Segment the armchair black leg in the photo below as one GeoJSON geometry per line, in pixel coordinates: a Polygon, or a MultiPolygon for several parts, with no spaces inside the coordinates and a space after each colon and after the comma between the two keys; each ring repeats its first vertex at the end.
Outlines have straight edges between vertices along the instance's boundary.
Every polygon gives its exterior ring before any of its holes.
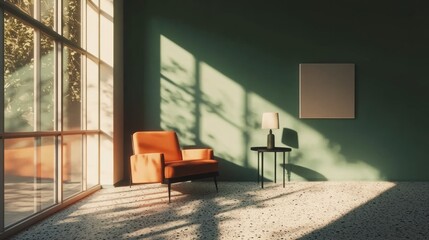
{"type": "Polygon", "coordinates": [[[168,193],[169,203],[171,203],[171,184],[172,183],[168,182],[168,193]]]}
{"type": "Polygon", "coordinates": [[[129,174],[129,186],[131,189],[132,181],[132,176],[131,167],[130,165],[129,174]]]}
{"type": "Polygon", "coordinates": [[[216,176],[214,178],[215,188],[216,186],[216,190],[218,193],[218,188],[216,176]]]}

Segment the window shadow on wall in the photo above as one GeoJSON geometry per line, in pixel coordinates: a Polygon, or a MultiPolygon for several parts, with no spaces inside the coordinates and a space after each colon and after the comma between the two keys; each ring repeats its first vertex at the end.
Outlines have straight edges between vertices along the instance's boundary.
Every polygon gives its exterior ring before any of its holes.
{"type": "MultiPolygon", "coordinates": [[[[298,119],[298,83],[297,62],[303,59],[300,53],[290,52],[286,55],[280,56],[264,51],[264,46],[277,47],[284,52],[289,48],[271,44],[250,45],[242,39],[232,38],[245,34],[240,30],[235,31],[233,36],[228,35],[217,29],[206,29],[185,20],[172,21],[169,17],[158,17],[150,15],[147,20],[144,33],[132,27],[129,32],[128,56],[131,67],[127,70],[129,83],[125,85],[127,89],[125,119],[130,134],[134,131],[145,129],[149,130],[172,129],[177,131],[182,145],[207,145],[213,147],[221,165],[221,170],[228,175],[221,175],[227,179],[254,180],[257,166],[256,155],[250,151],[250,146],[264,146],[266,133],[260,130],[260,116],[262,112],[269,111],[279,112],[281,127],[286,126],[298,132],[302,141],[299,147],[291,152],[291,157],[297,161],[291,163],[304,168],[294,167],[294,171],[302,175],[302,179],[323,179],[323,175],[330,180],[375,180],[383,177],[369,159],[367,154],[350,155],[347,141],[332,136],[332,132],[321,131],[327,126],[338,125],[333,121],[318,121],[326,124],[320,127],[312,121],[298,119]],[[322,175],[307,171],[305,167],[322,175]],[[135,47],[143,43],[144,47],[135,47]]],[[[131,15],[132,23],[139,23],[142,19],[131,15]]],[[[270,171],[263,174],[271,179],[274,173],[270,171]]],[[[129,150],[131,145],[126,143],[130,137],[126,137],[125,144],[129,150]]],[[[341,127],[351,125],[350,120],[341,127]]],[[[241,26],[243,22],[232,22],[241,26]]],[[[335,132],[345,132],[338,128],[335,132]]]]}
{"type": "MultiPolygon", "coordinates": [[[[143,93],[134,94],[129,98],[136,98],[132,105],[139,106],[138,111],[133,111],[129,121],[134,127],[130,126],[131,133],[138,130],[175,130],[182,144],[186,146],[193,145],[201,145],[213,147],[221,168],[221,179],[230,180],[254,181],[257,167],[256,155],[250,151],[250,146],[264,146],[266,133],[260,129],[260,121],[261,113],[267,111],[279,112],[281,126],[287,126],[299,133],[303,143],[291,153],[291,157],[297,161],[289,169],[307,180],[326,180],[328,175],[334,180],[347,176],[353,179],[374,179],[378,177],[378,171],[360,159],[352,160],[348,159],[341,152],[341,145],[333,143],[318,131],[300,120],[294,115],[293,100],[282,96],[294,96],[293,85],[277,91],[276,85],[264,84],[265,76],[255,76],[259,71],[263,75],[270,71],[279,76],[285,71],[278,66],[262,65],[259,70],[248,69],[257,63],[244,61],[244,57],[231,53],[216,54],[201,45],[207,36],[203,33],[191,33],[187,28],[180,32],[170,29],[169,23],[161,22],[167,26],[161,27],[156,23],[150,35],[149,46],[159,51],[152,50],[150,66],[144,84],[138,82],[132,91],[137,93],[137,87],[144,88],[143,93]],[[227,65],[232,62],[240,63],[236,66],[227,65]],[[159,60],[159,64],[155,64],[152,60],[159,60]],[[365,174],[358,174],[361,170],[365,174]]],[[[231,47],[229,41],[216,41],[216,47],[231,47]]],[[[274,171],[268,169],[264,174],[268,180],[274,179],[274,171]]],[[[268,166],[274,162],[270,155],[266,160],[268,166]]],[[[254,53],[253,59],[261,58],[260,53],[254,53]]],[[[283,80],[283,76],[277,80],[283,80]]]]}
{"type": "Polygon", "coordinates": [[[256,172],[247,159],[247,150],[249,145],[248,132],[248,122],[255,122],[254,116],[247,112],[248,107],[246,90],[234,81],[203,61],[196,55],[183,48],[162,34],[160,40],[160,98],[160,127],[165,130],[173,130],[177,132],[181,143],[185,146],[208,146],[214,149],[215,157],[219,162],[221,171],[220,179],[237,180],[243,180],[243,176],[254,176],[256,172]]]}

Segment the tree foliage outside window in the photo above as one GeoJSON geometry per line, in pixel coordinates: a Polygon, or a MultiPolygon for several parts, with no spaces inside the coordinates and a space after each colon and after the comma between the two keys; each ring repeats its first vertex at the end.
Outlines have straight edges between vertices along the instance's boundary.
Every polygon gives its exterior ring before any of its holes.
{"type": "Polygon", "coordinates": [[[33,0],[6,0],[6,1],[11,3],[18,7],[19,8],[28,15],[33,16],[33,9],[34,7],[33,0]]]}
{"type": "MultiPolygon", "coordinates": [[[[63,0],[63,34],[65,37],[79,45],[81,41],[81,8],[79,0],[63,0]]],[[[78,52],[74,51],[70,51],[70,54],[67,54],[68,59],[67,60],[66,70],[68,77],[64,79],[66,87],[69,90],[64,93],[66,98],[67,98],[73,102],[78,102],[81,98],[80,90],[81,92],[81,85],[80,81],[81,77],[81,56],[78,52]]]]}
{"type": "Polygon", "coordinates": [[[34,29],[18,19],[6,13],[4,16],[4,95],[5,131],[32,131],[34,116],[33,109],[34,83],[34,29]]]}
{"type": "MultiPolygon", "coordinates": [[[[11,132],[18,131],[35,131],[34,120],[35,113],[34,104],[34,73],[35,69],[34,48],[39,48],[41,57],[40,61],[41,65],[42,84],[40,84],[40,107],[46,116],[52,115],[55,111],[53,102],[55,94],[54,83],[54,61],[53,40],[40,33],[40,46],[35,46],[34,31],[38,31],[18,18],[6,12],[4,16],[4,93],[5,131],[11,132]]],[[[81,54],[72,54],[63,55],[69,59],[62,59],[65,64],[63,71],[68,76],[63,79],[64,99],[65,104],[81,101],[81,54]]],[[[81,42],[81,8],[79,0],[64,0],[63,10],[64,14],[63,23],[64,30],[63,33],[65,37],[78,44],[81,42]]],[[[45,25],[53,28],[54,23],[54,0],[6,0],[15,5],[27,15],[34,16],[34,1],[40,1],[41,11],[41,17],[40,21],[45,25]]],[[[52,130],[53,123],[54,119],[42,120],[42,129],[47,130],[52,130]]]]}

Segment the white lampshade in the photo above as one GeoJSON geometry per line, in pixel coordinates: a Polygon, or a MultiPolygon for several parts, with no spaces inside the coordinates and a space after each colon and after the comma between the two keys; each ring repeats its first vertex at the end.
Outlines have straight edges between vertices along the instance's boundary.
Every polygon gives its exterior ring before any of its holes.
{"type": "Polygon", "coordinates": [[[279,120],[278,113],[276,112],[264,112],[262,116],[262,129],[278,129],[279,127],[279,120]]]}

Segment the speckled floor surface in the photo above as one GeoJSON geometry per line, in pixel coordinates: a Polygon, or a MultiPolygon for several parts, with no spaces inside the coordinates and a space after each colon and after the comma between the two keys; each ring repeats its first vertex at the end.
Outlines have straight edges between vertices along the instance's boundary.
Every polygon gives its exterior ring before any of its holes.
{"type": "Polygon", "coordinates": [[[429,239],[429,183],[353,182],[289,182],[284,189],[281,184],[267,183],[263,190],[255,182],[220,182],[217,194],[213,182],[194,182],[173,185],[172,203],[168,205],[166,186],[158,184],[102,189],[91,196],[43,221],[14,237],[14,239],[235,239],[429,239]]]}

